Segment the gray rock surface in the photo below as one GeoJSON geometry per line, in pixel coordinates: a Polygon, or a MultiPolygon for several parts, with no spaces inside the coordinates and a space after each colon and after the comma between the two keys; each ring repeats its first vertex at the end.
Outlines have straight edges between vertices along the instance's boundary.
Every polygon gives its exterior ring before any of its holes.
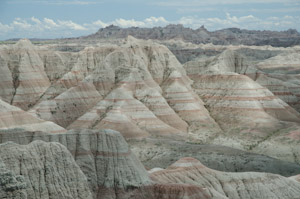
{"type": "Polygon", "coordinates": [[[2,198],[25,198],[36,199],[46,198],[51,199],[68,199],[72,198],[77,199],[91,199],[92,195],[88,187],[86,178],[67,149],[62,145],[58,143],[48,143],[41,141],[35,141],[27,145],[21,145],[11,142],[7,142],[0,145],[0,161],[6,168],[1,168],[0,173],[1,177],[0,181],[2,198]],[[3,190],[6,192],[3,195],[3,190]]]}
{"type": "MultiPolygon", "coordinates": [[[[126,142],[119,132],[108,130],[83,130],[69,131],[68,133],[54,134],[39,132],[28,132],[18,129],[14,131],[8,130],[0,133],[0,140],[5,143],[0,145],[0,160],[4,162],[13,173],[24,177],[24,181],[17,177],[10,178],[12,183],[3,183],[8,187],[13,187],[14,199],[19,197],[25,187],[28,198],[71,198],[138,199],[171,199],[226,198],[254,198],[263,199],[267,198],[296,199],[300,192],[300,184],[296,180],[272,174],[248,172],[242,173],[219,172],[206,168],[196,160],[192,158],[185,158],[181,159],[166,169],[155,169],[147,172],[141,163],[131,152],[126,142]],[[25,144],[21,146],[8,140],[25,144]],[[85,173],[86,177],[81,173],[80,169],[85,173]],[[20,184],[25,181],[27,186],[20,184]]],[[[6,190],[5,197],[12,193],[6,190]]],[[[21,195],[24,199],[27,195],[21,195]]],[[[0,193],[3,194],[3,187],[0,193]]]]}
{"type": "Polygon", "coordinates": [[[0,162],[0,198],[11,199],[27,199],[27,195],[26,191],[27,185],[23,176],[19,175],[15,175],[11,170],[7,169],[1,159],[0,162]]]}
{"type": "Polygon", "coordinates": [[[20,129],[18,130],[2,131],[0,138],[2,143],[9,141],[12,141],[21,144],[28,144],[35,140],[42,140],[48,142],[59,142],[67,148],[73,156],[77,164],[85,175],[89,184],[89,187],[93,194],[93,198],[120,198],[119,194],[124,194],[124,190],[131,189],[135,189],[152,184],[144,167],[136,157],[130,150],[127,143],[120,133],[112,130],[72,130],[66,133],[58,134],[54,134],[39,132],[27,132],[20,129]]]}

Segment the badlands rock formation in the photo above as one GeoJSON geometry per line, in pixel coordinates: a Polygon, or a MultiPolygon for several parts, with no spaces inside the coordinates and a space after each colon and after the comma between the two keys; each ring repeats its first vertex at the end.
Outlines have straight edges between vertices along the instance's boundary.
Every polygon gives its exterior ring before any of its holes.
{"type": "MultiPolygon", "coordinates": [[[[194,81],[193,86],[196,92],[205,103],[211,115],[217,122],[220,126],[222,130],[232,136],[231,140],[222,136],[214,140],[215,143],[226,143],[230,146],[237,146],[241,144],[248,147],[251,150],[258,151],[264,147],[264,150],[271,151],[272,144],[278,142],[277,146],[281,148],[275,153],[283,153],[279,151],[290,150],[293,155],[286,159],[292,158],[299,153],[297,145],[298,139],[291,140],[296,146],[289,148],[290,143],[284,139],[290,140],[292,129],[299,129],[299,113],[266,88],[250,78],[258,70],[243,60],[245,59],[231,50],[226,50],[218,56],[187,62],[185,66],[187,73],[194,81]],[[237,144],[236,139],[242,140],[237,144]]],[[[298,130],[296,130],[294,135],[296,136],[298,130]]],[[[277,157],[282,156],[277,154],[277,157]]]]}
{"type": "Polygon", "coordinates": [[[176,162],[166,169],[153,169],[148,173],[136,157],[130,151],[124,139],[120,133],[111,130],[93,131],[72,131],[67,133],[57,134],[38,132],[29,132],[14,130],[11,137],[7,132],[1,134],[1,141],[6,143],[0,145],[1,174],[4,173],[5,178],[1,178],[1,185],[0,194],[7,198],[63,198],[100,198],[123,199],[135,198],[150,199],[165,199],[169,198],[180,199],[209,198],[277,198],[287,199],[298,198],[300,191],[300,183],[292,178],[287,178],[272,174],[262,173],[226,173],[208,169],[197,160],[192,158],[183,158],[176,162]],[[21,145],[6,141],[11,140],[28,145],[21,145]]]}
{"type": "Polygon", "coordinates": [[[247,30],[235,28],[231,28],[214,31],[210,32],[203,26],[195,30],[188,28],[186,28],[179,24],[177,25],[172,25],[172,24],[165,27],[143,28],[134,27],[126,28],[121,28],[117,26],[112,25],[105,28],[98,29],[100,30],[94,34],[87,36],[79,38],[77,39],[81,39],[94,40],[104,38],[125,38],[129,35],[133,36],[140,39],[153,39],[158,40],[181,39],[184,41],[193,43],[197,44],[202,43],[211,43],[219,45],[226,45],[230,44],[237,45],[253,45],[257,46],[268,45],[279,47],[280,46],[285,47],[292,46],[300,44],[300,35],[297,30],[291,29],[284,31],[279,32],[275,31],[259,31],[247,30]]]}
{"type": "Polygon", "coordinates": [[[0,163],[2,164],[1,173],[1,186],[0,190],[1,198],[30,198],[34,199],[43,198],[63,198],[91,199],[92,195],[88,187],[86,178],[75,162],[72,156],[65,147],[57,143],[47,143],[40,141],[36,141],[26,145],[19,145],[12,142],[8,142],[0,145],[0,163]]]}
{"type": "MultiPolygon", "coordinates": [[[[126,142],[119,132],[111,130],[103,130],[99,131],[91,130],[75,130],[64,133],[58,133],[30,132],[19,129],[14,129],[9,131],[2,131],[0,137],[1,143],[5,143],[11,141],[21,144],[29,144],[28,146],[35,145],[30,143],[35,140],[40,140],[48,142],[58,142],[66,147],[73,156],[77,164],[85,175],[89,184],[85,188],[89,187],[93,194],[93,198],[127,198],[130,196],[121,196],[129,189],[136,189],[144,186],[148,186],[151,182],[144,167],[130,150],[126,142]]],[[[70,155],[64,158],[59,151],[54,154],[58,157],[51,161],[56,162],[61,162],[62,164],[61,172],[68,167],[67,163],[62,160],[58,160],[58,158],[65,159],[72,155],[70,155]]],[[[15,150],[22,147],[14,145],[15,150]]],[[[55,152],[47,151],[49,156],[55,152]]],[[[76,179],[79,174],[75,174],[78,175],[71,178],[72,179],[76,179]]],[[[22,157],[22,153],[16,153],[20,155],[17,157],[22,157]]],[[[15,164],[19,165],[19,161],[15,161],[15,164]]],[[[50,168],[48,170],[56,170],[50,168]]],[[[20,173],[18,169],[16,173],[20,173]]],[[[65,148],[61,146],[59,147],[65,149],[65,148]]],[[[45,156],[45,154],[40,155],[41,156],[45,156]]],[[[10,153],[6,153],[8,156],[10,153]]],[[[66,178],[64,175],[62,178],[66,178]]]]}
{"type": "Polygon", "coordinates": [[[299,112],[299,107],[300,109],[299,103],[300,99],[299,98],[299,86],[300,84],[298,75],[299,73],[300,60],[299,51],[295,51],[293,52],[286,52],[262,61],[257,64],[258,69],[262,71],[257,78],[256,81],[274,93],[274,94],[294,108],[299,112]]]}
{"type": "Polygon", "coordinates": [[[0,101],[0,129],[22,128],[31,131],[43,130],[44,131],[54,133],[62,132],[66,132],[66,130],[60,126],[52,122],[43,120],[34,116],[15,106],[13,106],[1,100],[0,101]]]}
{"type": "Polygon", "coordinates": [[[244,151],[220,145],[208,144],[199,144],[163,139],[144,139],[142,140],[128,140],[129,144],[133,152],[138,156],[140,160],[146,168],[150,169],[158,167],[162,168],[166,168],[177,160],[181,158],[189,156],[198,159],[205,165],[210,168],[217,170],[229,172],[248,172],[246,171],[265,172],[279,174],[288,177],[296,175],[300,173],[300,165],[298,164],[280,160],[263,155],[244,151]]]}
{"type": "MultiPolygon", "coordinates": [[[[169,139],[186,140],[196,143],[211,143],[224,145],[245,150],[250,150],[284,160],[300,163],[300,152],[297,148],[299,143],[299,113],[278,97],[267,88],[262,86],[259,81],[260,70],[256,63],[249,61],[237,52],[239,46],[224,47],[209,45],[204,47],[204,51],[212,49],[216,52],[225,51],[220,54],[213,56],[204,56],[186,63],[183,67],[169,49],[152,41],[137,40],[131,36],[123,40],[101,41],[97,44],[81,43],[85,48],[78,52],[65,52],[53,50],[59,48],[60,44],[34,46],[27,40],[22,40],[13,45],[4,45],[0,46],[1,68],[7,75],[0,80],[1,90],[0,95],[3,102],[21,108],[28,117],[39,118],[39,123],[52,122],[57,126],[50,127],[54,132],[80,128],[93,129],[111,129],[119,131],[127,138],[133,139],[153,137],[164,137],[169,139]],[[37,81],[42,83],[36,86],[37,81]],[[19,59],[14,58],[17,54],[19,59]]],[[[12,124],[20,124],[19,119],[11,116],[10,125],[3,125],[6,129],[18,127],[12,124]]],[[[198,49],[196,44],[187,44],[189,49],[198,49]]],[[[180,45],[184,47],[185,43],[181,41],[180,45]]]]}
{"type": "Polygon", "coordinates": [[[210,169],[201,164],[198,160],[191,158],[182,158],[166,169],[157,169],[153,171],[150,171],[150,175],[153,180],[157,182],[166,184],[170,183],[183,184],[188,184],[192,190],[186,193],[186,198],[196,198],[200,196],[204,198],[228,198],[232,199],[239,198],[272,198],[276,199],[289,198],[299,198],[300,185],[297,181],[276,175],[265,173],[225,173],[210,169]],[[288,189],[282,187],[283,183],[288,189]]]}
{"type": "MultiPolygon", "coordinates": [[[[11,141],[22,145],[9,143],[4,145],[15,149],[14,160],[0,164],[0,175],[8,173],[10,181],[0,188],[0,194],[8,194],[12,197],[23,197],[33,192],[26,182],[35,183],[36,179],[29,179],[30,175],[19,177],[22,165],[10,165],[14,162],[22,162],[20,154],[25,153],[24,157],[28,164],[42,167],[46,160],[50,161],[53,168],[62,167],[69,164],[70,171],[84,176],[75,185],[69,177],[56,182],[72,187],[65,193],[76,197],[81,197],[76,190],[83,190],[84,197],[120,199],[125,198],[248,198],[296,198],[299,193],[299,184],[296,177],[287,178],[272,174],[252,173],[233,174],[214,171],[206,168],[194,159],[183,159],[166,169],[151,171],[150,177],[139,159],[153,167],[167,167],[170,163],[187,156],[199,157],[203,147],[207,147],[205,159],[215,160],[212,164],[219,164],[218,168],[233,171],[267,171],[289,176],[299,174],[300,152],[300,116],[297,110],[297,88],[298,82],[296,61],[288,63],[294,64],[292,68],[278,65],[271,69],[269,65],[290,55],[296,58],[299,48],[247,47],[253,51],[248,52],[237,46],[224,46],[187,44],[181,41],[179,46],[175,41],[163,42],[176,48],[188,48],[187,54],[181,54],[183,60],[189,60],[183,66],[167,47],[150,40],[139,40],[129,36],[125,39],[109,40],[91,44],[89,39],[79,44],[84,48],[69,43],[42,45],[32,45],[29,40],[22,40],[13,45],[0,45],[0,143],[11,141]],[[252,154],[253,160],[249,161],[248,153],[233,150],[229,147],[250,151],[281,159],[281,161],[260,155],[252,154]],[[189,57],[197,48],[207,53],[203,55],[198,52],[189,57]],[[287,87],[290,93],[285,95],[278,93],[287,87]],[[271,89],[277,84],[287,86],[282,89],[271,89]],[[67,156],[68,163],[56,156],[67,156]],[[266,54],[259,56],[253,52],[258,50],[266,54]],[[221,163],[230,161],[230,155],[237,163],[221,163]],[[62,149],[53,156],[51,150],[62,149]],[[53,143],[33,142],[35,139],[53,143]],[[275,166],[268,168],[267,165],[275,162],[275,166]],[[192,166],[187,169],[177,164],[192,166]],[[65,48],[74,50],[66,51],[56,50],[65,48]],[[258,195],[254,188],[264,194],[258,195]],[[29,163],[32,159],[39,164],[29,163]],[[65,165],[52,164],[56,161],[65,165]],[[125,138],[129,141],[130,147],[126,143],[125,138]],[[131,147],[138,157],[131,152],[131,147]],[[262,169],[256,168],[263,164],[262,169]],[[250,166],[244,166],[248,161],[250,166]]],[[[0,154],[8,158],[6,150],[0,150],[0,154]]],[[[35,176],[39,176],[38,171],[33,171],[35,176]]],[[[36,197],[47,192],[38,192],[36,197]]]]}

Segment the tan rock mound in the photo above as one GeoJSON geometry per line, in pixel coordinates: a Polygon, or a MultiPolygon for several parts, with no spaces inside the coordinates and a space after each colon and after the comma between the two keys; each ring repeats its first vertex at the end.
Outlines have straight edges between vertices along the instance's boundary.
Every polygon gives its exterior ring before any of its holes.
{"type": "Polygon", "coordinates": [[[265,173],[245,172],[247,173],[225,173],[210,169],[201,164],[198,160],[191,158],[182,158],[164,170],[154,172],[150,174],[152,179],[157,182],[166,184],[171,183],[192,185],[198,187],[199,187],[198,192],[205,196],[204,198],[232,198],[230,199],[239,198],[276,198],[280,199],[287,198],[298,198],[300,190],[300,183],[290,179],[277,175],[265,173]],[[202,192],[199,191],[201,187],[202,192]]]}
{"type": "Polygon", "coordinates": [[[19,128],[23,128],[29,131],[35,131],[42,130],[46,132],[57,133],[66,132],[66,130],[60,126],[52,122],[46,121],[38,118],[28,113],[17,107],[10,105],[4,101],[0,100],[0,129],[8,129],[19,128]]]}
{"type": "Polygon", "coordinates": [[[297,133],[290,135],[291,130],[298,133],[300,116],[299,113],[265,87],[261,86],[255,79],[250,78],[253,71],[258,70],[254,67],[247,66],[236,54],[229,50],[225,50],[221,55],[200,61],[189,62],[184,65],[189,76],[194,82],[192,86],[200,97],[204,102],[211,115],[219,125],[226,135],[219,136],[213,143],[244,149],[249,149],[259,153],[271,155],[273,157],[281,158],[285,157],[284,160],[294,161],[298,162],[297,158],[292,157],[291,154],[298,156],[297,148],[298,140],[292,137],[297,137],[297,133]],[[247,75],[238,74],[242,73],[247,75]]]}
{"type": "Polygon", "coordinates": [[[300,108],[300,98],[299,100],[300,92],[300,84],[299,75],[300,59],[299,52],[290,52],[282,53],[278,55],[260,62],[256,66],[262,71],[264,71],[257,76],[256,81],[271,91],[277,96],[299,112],[300,108]]]}
{"type": "Polygon", "coordinates": [[[23,39],[18,42],[13,46],[9,48],[0,48],[0,55],[1,73],[5,78],[1,78],[0,85],[1,91],[0,96],[5,100],[13,105],[17,106],[23,109],[23,110],[27,110],[35,104],[47,89],[51,85],[46,73],[45,73],[43,61],[41,59],[38,54],[38,50],[29,40],[23,39]]]}

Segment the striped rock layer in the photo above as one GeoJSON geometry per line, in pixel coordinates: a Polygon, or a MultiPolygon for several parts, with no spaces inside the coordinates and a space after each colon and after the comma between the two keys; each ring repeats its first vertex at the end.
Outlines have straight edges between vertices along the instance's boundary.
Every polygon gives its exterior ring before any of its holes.
{"type": "Polygon", "coordinates": [[[0,82],[1,91],[0,95],[3,100],[19,107],[33,115],[47,121],[51,121],[65,128],[72,129],[80,128],[101,129],[108,128],[118,130],[126,137],[131,138],[143,137],[151,135],[158,136],[164,136],[187,137],[189,131],[197,136],[205,138],[221,132],[221,130],[204,106],[203,102],[193,91],[191,87],[191,80],[187,77],[184,69],[171,52],[164,46],[148,41],[137,40],[129,36],[122,45],[108,45],[97,47],[88,47],[77,53],[54,51],[46,47],[33,46],[28,40],[21,40],[13,46],[4,46],[0,47],[1,67],[7,75],[0,82]],[[25,53],[19,55],[19,61],[12,57],[13,51],[25,53]],[[31,90],[36,90],[36,82],[41,86],[35,96],[31,90]],[[23,74],[27,70],[26,74],[27,84],[21,82],[23,74]],[[14,59],[14,69],[10,66],[14,59]],[[19,89],[22,94],[13,92],[19,89]],[[7,90],[9,88],[8,84],[13,85],[11,89],[7,90]],[[199,135],[201,130],[205,136],[199,135]],[[48,83],[41,83],[42,79],[48,83]],[[30,95],[33,100],[28,100],[30,95]]]}
{"type": "Polygon", "coordinates": [[[151,172],[150,176],[155,181],[164,184],[176,183],[174,186],[185,185],[189,185],[184,198],[228,198],[232,199],[247,198],[271,198],[277,199],[290,198],[288,199],[299,198],[300,188],[300,183],[294,180],[277,175],[265,173],[246,172],[244,173],[227,173],[214,170],[208,168],[203,165],[197,160],[193,158],[182,158],[170,166],[166,169],[151,172]]]}
{"type": "MultiPolygon", "coordinates": [[[[106,198],[110,199],[121,198],[130,198],[131,189],[135,190],[140,188],[149,186],[153,184],[148,175],[144,167],[130,150],[122,135],[118,132],[111,130],[103,130],[99,131],[91,130],[73,130],[66,133],[56,133],[58,134],[39,132],[34,132],[19,130],[15,130],[12,132],[2,131],[0,134],[1,143],[12,141],[23,145],[28,144],[35,140],[40,140],[48,142],[58,142],[66,147],[75,160],[77,164],[85,175],[89,185],[87,186],[91,191],[94,198],[106,198]]],[[[59,162],[63,162],[65,157],[60,155],[61,153],[57,152],[57,156],[61,158],[55,161],[59,162]]],[[[78,179],[74,176],[74,180],[78,179]]],[[[15,161],[16,165],[19,162],[15,161]]]]}
{"type": "MultiPolygon", "coordinates": [[[[0,50],[0,63],[1,67],[0,94],[1,100],[11,105],[21,108],[28,117],[21,120],[14,116],[10,119],[12,124],[19,124],[18,120],[23,121],[27,124],[27,128],[34,126],[36,120],[31,118],[38,118],[42,121],[53,122],[60,126],[53,128],[53,132],[60,130],[85,128],[98,130],[107,128],[119,131],[127,138],[161,137],[186,140],[199,143],[209,143],[220,144],[267,154],[295,162],[300,162],[300,152],[296,150],[299,140],[299,114],[286,103],[256,81],[257,67],[252,67],[243,57],[231,50],[225,50],[222,54],[212,57],[197,60],[182,66],[168,48],[152,41],[137,40],[131,36],[124,40],[109,41],[104,44],[85,45],[83,49],[78,52],[65,52],[53,50],[55,45],[34,46],[27,40],[21,40],[13,45],[1,45],[0,50]],[[274,144],[284,148],[280,154],[274,154],[274,144]]],[[[12,125],[6,128],[13,128],[18,126],[12,125]]]]}
{"type": "Polygon", "coordinates": [[[217,144],[224,144],[228,146],[240,148],[247,148],[256,152],[269,155],[286,160],[298,162],[298,158],[292,157],[296,155],[298,157],[299,151],[297,148],[299,141],[298,137],[300,117],[299,113],[278,97],[267,88],[258,83],[259,75],[252,76],[253,72],[258,71],[255,67],[250,65],[238,54],[230,50],[226,50],[218,56],[192,61],[185,64],[185,68],[189,77],[194,81],[192,86],[196,92],[204,102],[211,115],[225,133],[213,141],[217,144]],[[274,149],[273,145],[276,145],[276,149],[274,149]],[[287,154],[295,154],[293,156],[287,154]]]}
{"type": "Polygon", "coordinates": [[[66,130],[62,127],[52,122],[43,120],[30,114],[19,108],[15,106],[13,106],[1,100],[0,101],[0,129],[8,129],[21,128],[25,129],[29,131],[38,131],[42,130],[46,132],[55,133],[59,133],[66,132],[66,130]]]}
{"type": "Polygon", "coordinates": [[[299,52],[297,51],[295,52],[291,52],[283,53],[278,55],[262,61],[257,64],[257,67],[262,71],[257,78],[256,81],[274,93],[274,94],[294,108],[298,111],[300,110],[299,106],[300,100],[300,82],[299,77],[300,59],[299,52]]]}

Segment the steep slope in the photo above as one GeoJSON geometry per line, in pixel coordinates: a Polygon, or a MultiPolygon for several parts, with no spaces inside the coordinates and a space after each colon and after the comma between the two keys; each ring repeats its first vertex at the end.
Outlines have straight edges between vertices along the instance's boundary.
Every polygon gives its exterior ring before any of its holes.
{"type": "Polygon", "coordinates": [[[248,77],[240,74],[251,74],[255,69],[244,62],[242,57],[230,50],[226,50],[220,55],[211,59],[201,62],[190,62],[185,65],[188,74],[194,81],[193,87],[200,96],[205,102],[213,117],[216,119],[223,129],[228,130],[228,126],[234,124],[238,127],[247,126],[244,124],[238,124],[246,121],[248,128],[252,128],[261,125],[260,128],[264,127],[268,128],[273,126],[277,128],[275,124],[277,120],[286,121],[299,122],[300,115],[292,109],[284,102],[275,96],[267,89],[258,84],[248,77]],[[259,122],[255,120],[259,118],[259,122]],[[250,119],[245,119],[246,116],[250,119]],[[238,110],[244,110],[241,112],[238,110]]]}
{"type": "Polygon", "coordinates": [[[210,169],[201,164],[198,160],[191,158],[182,158],[164,170],[153,171],[149,173],[153,180],[160,183],[176,183],[176,185],[181,184],[187,184],[191,187],[194,187],[194,191],[198,186],[198,191],[190,192],[187,198],[195,198],[198,196],[205,196],[202,198],[229,198],[233,199],[237,198],[276,198],[281,199],[286,198],[290,199],[295,198],[299,198],[300,186],[299,182],[273,174],[248,172],[244,173],[225,173],[210,169]]]}
{"type": "Polygon", "coordinates": [[[100,79],[104,79],[105,83],[113,83],[114,87],[108,92],[103,90],[103,84],[96,84],[96,88],[100,93],[104,93],[104,99],[68,127],[69,129],[86,127],[87,128],[112,128],[121,131],[127,137],[137,137],[150,135],[168,135],[181,134],[191,129],[197,134],[200,130],[217,133],[221,131],[205,109],[201,100],[198,96],[193,93],[190,86],[191,83],[184,70],[180,64],[166,47],[150,42],[146,42],[129,37],[125,45],[120,46],[114,51],[106,56],[101,67],[101,72],[107,73],[106,79],[100,76],[100,72],[97,68],[94,74],[87,77],[87,81],[91,81],[96,82],[100,79]],[[205,123],[212,128],[204,127],[191,128],[191,123],[205,123]],[[123,128],[128,130],[123,131],[123,128]],[[129,134],[128,129],[131,129],[129,134]],[[188,130],[188,123],[190,127],[188,130]]]}
{"type": "Polygon", "coordinates": [[[256,81],[271,91],[277,96],[299,112],[299,104],[300,100],[299,98],[300,94],[299,87],[300,83],[299,78],[299,72],[300,63],[299,65],[300,58],[298,50],[297,51],[282,53],[276,56],[262,61],[257,64],[258,68],[263,71],[256,79],[256,81]]]}
{"type": "Polygon", "coordinates": [[[18,42],[11,48],[1,48],[0,50],[1,70],[7,73],[8,77],[1,78],[1,88],[5,88],[3,93],[2,90],[0,96],[5,100],[13,105],[17,106],[23,109],[23,110],[27,110],[35,104],[50,85],[50,82],[44,70],[44,66],[42,61],[39,56],[35,47],[29,40],[23,39],[18,42]]]}
{"type": "MultiPolygon", "coordinates": [[[[20,145],[10,142],[5,143],[0,145],[0,158],[1,162],[8,169],[6,177],[12,176],[9,178],[1,178],[1,181],[11,180],[12,185],[6,184],[6,189],[15,190],[20,189],[21,185],[20,179],[23,178],[23,190],[28,198],[36,199],[41,198],[78,198],[78,199],[82,198],[91,199],[92,195],[87,184],[86,178],[75,162],[73,158],[66,148],[57,143],[47,143],[40,141],[35,141],[28,145],[20,145]],[[19,181],[19,184],[14,185],[13,181],[19,181]],[[13,180],[13,175],[20,175],[14,179],[13,180]]],[[[10,197],[13,195],[8,193],[2,197],[5,198],[10,197]]],[[[18,198],[25,198],[23,194],[15,197],[18,198]]]]}

